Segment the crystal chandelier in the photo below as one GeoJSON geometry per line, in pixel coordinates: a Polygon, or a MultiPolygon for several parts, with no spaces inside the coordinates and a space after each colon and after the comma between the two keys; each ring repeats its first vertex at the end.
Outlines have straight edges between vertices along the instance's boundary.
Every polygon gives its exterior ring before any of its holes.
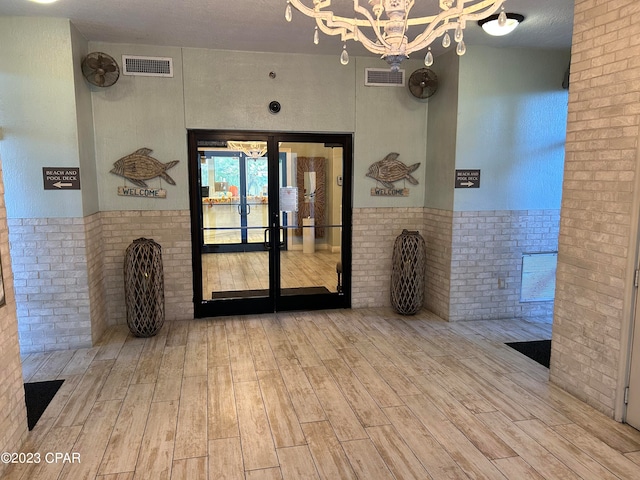
{"type": "MultiPolygon", "coordinates": [[[[292,6],[304,14],[315,19],[314,44],[319,42],[319,30],[328,35],[339,35],[344,43],[340,61],[345,66],[349,60],[346,45],[347,40],[360,41],[368,51],[379,55],[388,62],[392,71],[397,71],[402,61],[412,53],[429,47],[425,57],[425,65],[430,66],[434,63],[430,45],[438,38],[442,36],[442,45],[446,48],[452,43],[449,31],[453,31],[457,55],[463,55],[466,50],[463,38],[463,31],[468,21],[477,21],[483,19],[497,11],[506,0],[439,0],[439,13],[435,15],[409,18],[410,12],[417,0],[368,0],[370,7],[362,6],[360,0],[353,0],[353,14],[351,18],[334,14],[330,9],[332,0],[313,0],[313,7],[305,5],[311,0],[287,0],[285,15],[287,22],[292,20],[292,6]],[[413,26],[424,26],[424,30],[409,41],[407,34],[408,28],[413,26]],[[386,18],[382,18],[384,12],[386,18]]],[[[504,11],[500,14],[502,20],[506,22],[504,11]]]]}
{"type": "Polygon", "coordinates": [[[248,157],[255,160],[262,157],[266,154],[267,150],[267,142],[245,142],[227,141],[227,148],[231,150],[238,151],[242,152],[248,157]]]}

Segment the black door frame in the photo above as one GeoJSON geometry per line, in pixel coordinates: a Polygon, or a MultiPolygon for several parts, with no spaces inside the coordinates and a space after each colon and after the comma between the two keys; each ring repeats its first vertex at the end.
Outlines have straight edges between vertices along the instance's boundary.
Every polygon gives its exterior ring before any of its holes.
{"type": "Polygon", "coordinates": [[[238,314],[267,313],[278,311],[303,310],[312,310],[351,307],[351,262],[353,175],[353,133],[307,133],[219,130],[188,130],[189,166],[189,182],[191,219],[194,317],[198,318],[238,314]],[[269,296],[242,298],[208,300],[202,299],[202,236],[201,221],[202,215],[200,159],[197,149],[205,143],[210,143],[204,146],[220,147],[228,139],[241,139],[251,141],[267,141],[267,149],[269,180],[268,186],[269,206],[269,227],[271,247],[269,251],[269,296]],[[280,235],[279,188],[279,142],[304,143],[324,143],[328,146],[343,146],[342,196],[341,273],[342,287],[340,292],[310,295],[281,295],[280,286],[280,250],[277,246],[280,235]]]}

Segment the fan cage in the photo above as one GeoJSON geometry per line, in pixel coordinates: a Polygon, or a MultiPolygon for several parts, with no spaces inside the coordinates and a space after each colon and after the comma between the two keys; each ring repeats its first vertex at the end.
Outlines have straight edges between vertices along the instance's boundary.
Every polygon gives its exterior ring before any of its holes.
{"type": "Polygon", "coordinates": [[[113,85],[118,81],[120,74],[120,69],[116,60],[108,54],[101,52],[90,52],[83,60],[81,64],[81,70],[84,77],[90,84],[99,87],[109,87],[113,85]],[[112,65],[112,71],[106,71],[100,75],[90,64],[91,61],[100,59],[101,57],[112,65]],[[98,77],[102,77],[102,83],[96,80],[98,77]]]}
{"type": "Polygon", "coordinates": [[[412,73],[409,78],[407,86],[413,96],[420,99],[427,99],[434,95],[438,88],[438,78],[434,71],[427,68],[420,68],[412,73]],[[419,86],[423,81],[427,83],[423,86],[419,86]]]}

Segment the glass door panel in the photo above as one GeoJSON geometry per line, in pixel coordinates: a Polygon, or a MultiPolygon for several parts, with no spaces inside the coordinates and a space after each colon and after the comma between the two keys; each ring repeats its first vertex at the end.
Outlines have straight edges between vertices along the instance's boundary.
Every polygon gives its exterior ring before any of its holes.
{"type": "Polygon", "coordinates": [[[268,166],[266,142],[260,142],[265,148],[260,151],[249,151],[244,146],[258,143],[242,140],[230,140],[219,143],[226,145],[214,148],[200,147],[200,175],[202,195],[202,301],[226,300],[244,298],[266,298],[270,297],[269,282],[269,253],[265,243],[265,232],[268,227],[268,166]]]}
{"type": "Polygon", "coordinates": [[[282,192],[297,191],[296,200],[281,205],[281,228],[287,240],[288,249],[280,252],[280,276],[281,296],[306,295],[321,295],[340,292],[340,286],[342,239],[342,185],[338,180],[343,174],[343,147],[328,146],[323,142],[282,142],[279,149],[286,152],[287,175],[279,177],[282,192]]]}
{"type": "Polygon", "coordinates": [[[350,303],[350,228],[344,230],[343,225],[351,223],[350,180],[343,186],[342,177],[351,177],[352,137],[348,134],[281,134],[252,132],[190,131],[189,135],[195,316],[199,317],[287,310],[349,307],[350,303]]]}
{"type": "MultiPolygon", "coordinates": [[[[268,163],[266,157],[251,158],[246,152],[232,150],[226,149],[201,149],[201,173],[203,246],[206,252],[219,251],[245,251],[260,250],[264,241],[264,230],[268,224],[268,163]]],[[[249,142],[228,142],[238,147],[249,142]]]]}
{"type": "Polygon", "coordinates": [[[264,242],[264,231],[268,225],[269,212],[268,189],[268,162],[267,157],[255,158],[245,157],[245,173],[243,187],[244,194],[241,199],[244,210],[247,237],[245,241],[249,243],[259,243],[264,242]]]}
{"type": "Polygon", "coordinates": [[[231,156],[231,152],[201,151],[201,180],[203,241],[204,245],[241,243],[241,219],[237,199],[234,200],[232,193],[229,189],[228,174],[232,180],[239,178],[240,157],[236,156],[231,156]]]}

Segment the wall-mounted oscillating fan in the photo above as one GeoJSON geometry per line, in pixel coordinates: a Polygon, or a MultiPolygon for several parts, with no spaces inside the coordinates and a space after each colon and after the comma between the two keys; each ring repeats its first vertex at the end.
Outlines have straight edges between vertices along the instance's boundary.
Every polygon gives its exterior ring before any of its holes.
{"type": "Polygon", "coordinates": [[[82,72],[86,80],[93,85],[100,87],[108,87],[116,83],[120,74],[120,69],[115,59],[107,54],[100,52],[94,52],[87,55],[82,62],[82,72]]]}
{"type": "Polygon", "coordinates": [[[431,70],[427,68],[420,68],[411,74],[408,81],[408,89],[413,96],[420,99],[425,99],[430,97],[436,92],[438,85],[438,80],[436,74],[431,70]]]}

